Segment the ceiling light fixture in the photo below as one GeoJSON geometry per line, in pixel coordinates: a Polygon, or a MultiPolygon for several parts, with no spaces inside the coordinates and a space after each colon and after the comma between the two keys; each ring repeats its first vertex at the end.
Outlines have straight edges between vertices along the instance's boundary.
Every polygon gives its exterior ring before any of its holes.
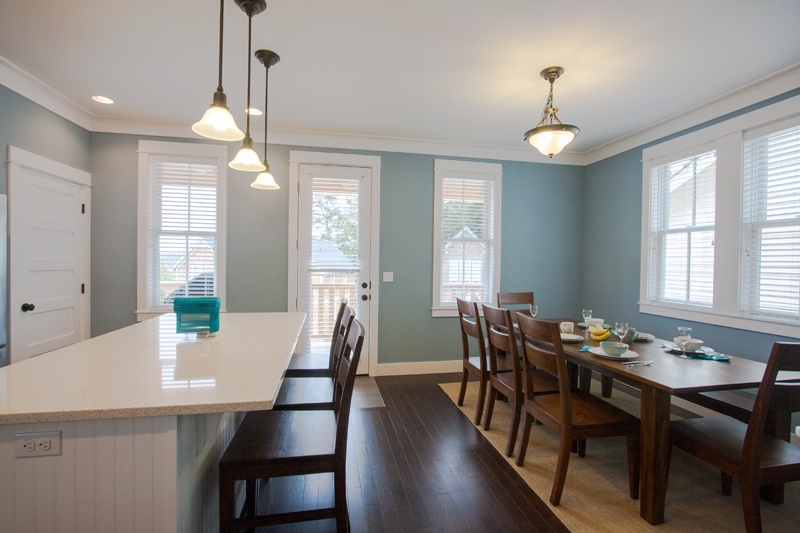
{"type": "Polygon", "coordinates": [[[203,116],[201,120],[192,126],[192,130],[201,136],[217,140],[228,141],[241,140],[244,136],[243,132],[238,128],[232,115],[227,105],[227,99],[222,86],[223,52],[223,26],[224,0],[220,0],[220,13],[218,79],[217,89],[213,96],[212,104],[203,116]]]}
{"type": "Polygon", "coordinates": [[[565,70],[561,67],[554,66],[546,68],[540,72],[541,77],[548,81],[550,85],[549,95],[539,125],[525,133],[524,139],[539,150],[542,154],[550,157],[562,151],[565,146],[571,142],[580,131],[576,126],[561,123],[556,114],[560,110],[553,106],[553,83],[565,70]]]}
{"type": "MultiPolygon", "coordinates": [[[[246,112],[246,130],[241,148],[234,159],[228,166],[237,170],[252,172],[260,172],[265,170],[266,168],[260,161],[253,147],[253,142],[249,132],[250,120],[250,115],[246,112]]],[[[247,108],[250,108],[251,74],[251,55],[252,33],[252,18],[266,9],[266,0],[235,0],[237,5],[248,15],[248,40],[247,63],[248,67],[247,86],[247,108]]]]}
{"type": "Polygon", "coordinates": [[[264,162],[265,170],[258,174],[255,180],[251,183],[251,187],[264,190],[276,190],[280,188],[270,171],[270,167],[267,158],[267,148],[268,144],[267,139],[268,126],[267,122],[268,110],[268,78],[269,68],[278,62],[280,58],[277,54],[269,50],[261,49],[255,53],[255,57],[265,66],[265,94],[264,117],[264,162]]]}
{"type": "Polygon", "coordinates": [[[109,98],[104,96],[97,95],[91,97],[92,99],[93,100],[99,103],[106,104],[113,104],[113,100],[109,98]]]}

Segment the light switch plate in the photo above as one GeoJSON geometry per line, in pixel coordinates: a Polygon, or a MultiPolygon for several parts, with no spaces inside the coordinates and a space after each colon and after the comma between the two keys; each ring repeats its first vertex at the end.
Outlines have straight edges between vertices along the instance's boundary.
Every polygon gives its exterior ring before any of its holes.
{"type": "Polygon", "coordinates": [[[393,272],[383,272],[383,282],[393,282],[393,272]]]}

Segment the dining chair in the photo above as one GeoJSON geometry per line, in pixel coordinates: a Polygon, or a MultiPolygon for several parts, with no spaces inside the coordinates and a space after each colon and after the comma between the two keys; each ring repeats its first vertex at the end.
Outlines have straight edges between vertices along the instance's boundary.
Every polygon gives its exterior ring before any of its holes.
{"type": "Polygon", "coordinates": [[[534,304],[534,292],[497,292],[497,307],[506,308],[516,311],[527,309],[534,304]]]}
{"type": "Polygon", "coordinates": [[[519,446],[517,450],[516,465],[523,466],[529,442],[532,422],[535,418],[559,437],[559,451],[550,501],[555,506],[559,505],[566,479],[573,442],[585,439],[619,436],[627,436],[627,448],[629,491],[631,499],[637,499],[639,494],[640,436],[640,424],[637,418],[597,397],[573,388],[562,346],[558,322],[533,318],[521,312],[517,316],[523,354],[522,365],[526,386],[523,427],[519,446]],[[536,380],[531,377],[543,374],[558,381],[558,394],[536,394],[536,380]]]}
{"type": "Polygon", "coordinates": [[[333,368],[336,352],[336,343],[337,335],[341,336],[341,331],[342,317],[348,302],[347,298],[343,297],[338,307],[332,334],[332,339],[330,349],[328,354],[322,353],[312,353],[304,352],[294,353],[291,358],[285,373],[285,377],[332,377],[333,373],[333,368]]]}
{"type": "Polygon", "coordinates": [[[219,462],[219,505],[220,531],[226,532],[241,529],[289,523],[335,518],[338,531],[350,531],[346,494],[346,464],[349,418],[354,382],[364,340],[364,327],[355,319],[347,336],[335,379],[334,409],[311,411],[254,411],[247,413],[219,462]],[[302,476],[333,471],[334,483],[334,507],[296,510],[279,509],[280,512],[259,514],[258,503],[259,481],[280,477],[302,476]],[[236,484],[245,480],[245,500],[240,513],[236,514],[236,484]]]}
{"type": "Polygon", "coordinates": [[[779,371],[800,371],[800,343],[774,343],[756,398],[750,419],[747,424],[728,416],[719,416],[675,421],[670,423],[670,443],[708,463],[721,471],[721,491],[730,496],[733,478],[740,480],[744,521],[747,533],[762,532],[759,498],[759,489],[800,480],[800,449],[793,445],[765,431],[770,417],[777,412],[800,412],[800,383],[782,383],[777,381],[779,371]]]}
{"type": "MultiPolygon", "coordinates": [[[[488,341],[489,379],[489,396],[485,418],[484,429],[489,430],[496,400],[499,394],[513,402],[513,411],[506,451],[506,456],[513,456],[518,433],[520,419],[524,396],[523,378],[517,346],[515,331],[511,311],[483,304],[482,307],[488,341]],[[511,372],[502,371],[503,365],[511,365],[511,372]]],[[[558,392],[558,382],[553,377],[538,374],[529,376],[535,381],[536,394],[558,392]]]]}
{"type": "Polygon", "coordinates": [[[273,410],[307,410],[332,409],[334,396],[336,370],[343,354],[348,333],[354,318],[355,313],[352,307],[345,305],[341,318],[340,326],[336,330],[332,344],[332,350],[334,357],[331,363],[331,375],[326,377],[284,377],[273,405],[273,410]]]}
{"type": "MultiPolygon", "coordinates": [[[[479,426],[486,401],[486,392],[490,377],[489,364],[486,353],[486,345],[478,309],[478,303],[457,298],[462,346],[462,379],[457,404],[462,407],[470,374],[476,376],[479,381],[479,387],[478,400],[474,423],[479,426]],[[478,355],[471,355],[474,351],[478,355]]],[[[508,355],[504,357],[499,357],[497,361],[497,372],[511,372],[514,368],[508,355]]]]}

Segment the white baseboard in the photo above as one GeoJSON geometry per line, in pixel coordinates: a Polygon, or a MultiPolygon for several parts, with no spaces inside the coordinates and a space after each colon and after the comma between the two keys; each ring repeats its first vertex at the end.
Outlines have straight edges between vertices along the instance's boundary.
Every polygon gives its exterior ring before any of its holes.
{"type": "Polygon", "coordinates": [[[460,372],[462,368],[462,361],[459,359],[448,361],[416,362],[412,363],[389,363],[377,365],[377,372],[371,375],[378,376],[390,376],[443,373],[460,372]]]}

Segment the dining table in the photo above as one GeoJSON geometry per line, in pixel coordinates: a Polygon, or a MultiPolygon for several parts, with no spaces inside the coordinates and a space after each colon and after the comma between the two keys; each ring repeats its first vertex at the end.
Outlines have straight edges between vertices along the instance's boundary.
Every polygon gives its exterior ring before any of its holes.
{"type": "MultiPolygon", "coordinates": [[[[575,326],[574,335],[583,335],[583,339],[562,343],[565,357],[581,369],[580,388],[588,391],[592,371],[640,390],[641,455],[640,516],[652,525],[664,523],[666,493],[669,470],[670,451],[669,430],[671,397],[689,396],[695,393],[752,388],[760,385],[766,367],[765,363],[733,355],[726,361],[682,357],[671,341],[653,337],[644,342],[633,342],[629,349],[639,355],[634,360],[652,362],[648,364],[626,365],[623,361],[604,358],[585,350],[599,347],[600,343],[592,338],[587,329],[575,326]]],[[[781,380],[800,380],[800,372],[781,374],[781,380]]],[[[614,335],[608,340],[619,340],[614,335]]]]}

